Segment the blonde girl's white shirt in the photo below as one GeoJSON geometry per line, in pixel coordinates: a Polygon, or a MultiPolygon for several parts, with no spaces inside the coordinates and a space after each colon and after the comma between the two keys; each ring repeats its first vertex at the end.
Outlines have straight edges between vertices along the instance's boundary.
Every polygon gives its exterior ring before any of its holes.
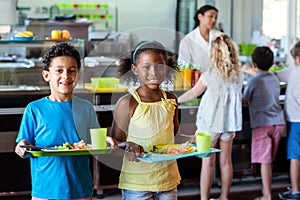
{"type": "Polygon", "coordinates": [[[206,90],[201,100],[198,111],[196,123],[197,131],[202,131],[211,133],[215,133],[234,132],[242,130],[242,95],[243,75],[234,81],[228,82],[222,79],[219,74],[217,70],[213,68],[208,70],[200,76],[200,81],[206,86],[206,90]]]}
{"type": "Polygon", "coordinates": [[[215,29],[210,30],[209,41],[208,43],[203,37],[200,32],[199,26],[185,36],[181,41],[179,45],[179,50],[178,61],[179,65],[185,65],[189,63],[190,63],[194,66],[201,66],[201,70],[202,72],[206,71],[209,67],[210,60],[209,59],[209,55],[211,44],[211,42],[215,36],[220,34],[223,33],[215,29]]]}

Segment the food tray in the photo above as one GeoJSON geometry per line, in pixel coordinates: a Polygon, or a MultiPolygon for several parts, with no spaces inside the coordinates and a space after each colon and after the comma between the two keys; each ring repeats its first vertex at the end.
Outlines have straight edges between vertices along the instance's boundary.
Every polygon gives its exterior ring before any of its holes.
{"type": "Polygon", "coordinates": [[[187,157],[194,156],[201,158],[208,157],[213,153],[221,152],[223,150],[212,148],[211,148],[210,152],[208,152],[200,153],[196,151],[188,153],[182,154],[164,154],[146,153],[143,157],[137,158],[140,160],[146,162],[151,162],[149,163],[158,162],[174,160],[187,157]]]}
{"type": "Polygon", "coordinates": [[[106,93],[121,92],[127,92],[128,90],[128,88],[93,88],[91,85],[91,83],[85,83],[84,86],[85,89],[92,92],[99,93],[106,93]]]}
{"type": "Polygon", "coordinates": [[[94,155],[107,154],[111,153],[112,149],[113,148],[109,148],[105,149],[86,149],[74,150],[70,149],[62,150],[55,150],[45,149],[37,151],[33,151],[27,150],[27,152],[36,157],[43,156],[70,156],[89,155],[94,155]]]}

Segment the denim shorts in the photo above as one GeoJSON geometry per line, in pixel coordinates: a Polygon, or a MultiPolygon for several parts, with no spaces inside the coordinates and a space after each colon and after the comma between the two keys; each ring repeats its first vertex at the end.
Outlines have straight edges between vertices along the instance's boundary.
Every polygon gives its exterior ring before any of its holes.
{"type": "Polygon", "coordinates": [[[300,160],[300,122],[288,122],[286,123],[287,129],[287,158],[290,159],[295,159],[300,160]]]}
{"type": "Polygon", "coordinates": [[[138,191],[128,190],[122,189],[122,200],[177,200],[177,188],[171,190],[159,192],[150,192],[138,191]]]}
{"type": "MultiPolygon", "coordinates": [[[[79,198],[75,199],[69,199],[72,200],[92,200],[92,197],[88,197],[90,198],[81,198],[77,199],[79,198]]],[[[52,199],[48,199],[42,198],[32,197],[32,199],[30,200],[50,200],[52,199]]]]}

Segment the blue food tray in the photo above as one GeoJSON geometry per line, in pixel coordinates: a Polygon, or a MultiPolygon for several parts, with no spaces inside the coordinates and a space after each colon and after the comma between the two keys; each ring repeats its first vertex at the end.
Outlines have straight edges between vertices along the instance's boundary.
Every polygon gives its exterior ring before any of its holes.
{"type": "Polygon", "coordinates": [[[213,153],[221,152],[223,150],[213,148],[212,147],[210,152],[208,152],[200,153],[196,151],[194,152],[183,154],[164,154],[148,153],[144,153],[146,154],[142,157],[139,157],[138,160],[146,162],[151,162],[149,163],[158,162],[174,160],[187,157],[194,156],[201,158],[208,157],[213,153]]]}

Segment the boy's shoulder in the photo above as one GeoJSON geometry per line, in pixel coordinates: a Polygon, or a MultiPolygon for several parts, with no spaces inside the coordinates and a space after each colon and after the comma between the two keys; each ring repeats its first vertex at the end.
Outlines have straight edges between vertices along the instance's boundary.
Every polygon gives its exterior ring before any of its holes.
{"type": "Polygon", "coordinates": [[[72,99],[73,101],[77,101],[87,103],[92,103],[86,99],[81,98],[74,95],[73,94],[72,99]]]}
{"type": "Polygon", "coordinates": [[[257,72],[256,75],[250,77],[247,81],[247,82],[251,84],[252,83],[254,83],[258,81],[265,81],[263,80],[268,79],[273,76],[275,78],[277,77],[274,74],[267,71],[263,71],[261,72],[257,72]]]}
{"type": "Polygon", "coordinates": [[[28,104],[26,107],[31,107],[41,105],[46,103],[47,99],[47,97],[44,97],[33,101],[29,103],[28,104]]]}
{"type": "Polygon", "coordinates": [[[86,106],[84,107],[89,106],[93,106],[91,102],[89,100],[78,97],[73,95],[72,100],[73,102],[71,103],[76,104],[83,106],[86,106]]]}

